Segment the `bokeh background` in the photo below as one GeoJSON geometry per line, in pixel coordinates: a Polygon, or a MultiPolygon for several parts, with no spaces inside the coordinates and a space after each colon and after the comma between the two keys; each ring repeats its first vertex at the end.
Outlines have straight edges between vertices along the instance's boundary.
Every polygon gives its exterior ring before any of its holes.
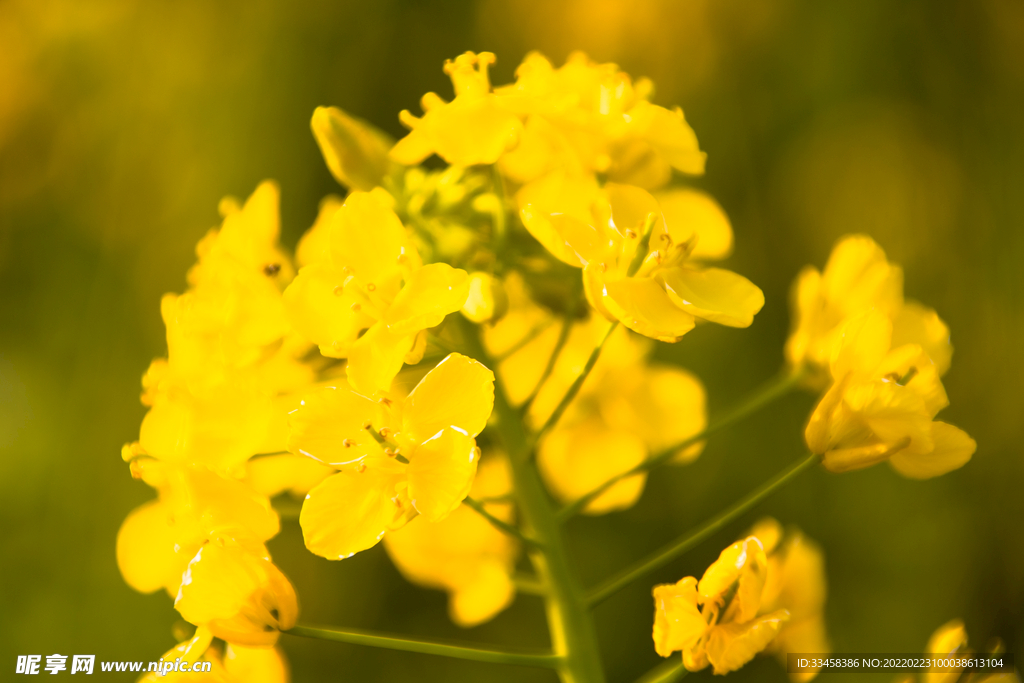
{"type": "MultiPolygon", "coordinates": [[[[284,240],[292,245],[313,219],[320,197],[339,190],[321,160],[307,123],[315,105],[336,104],[398,135],[397,113],[429,90],[451,94],[441,62],[466,50],[496,51],[495,83],[507,82],[526,51],[540,49],[559,64],[573,48],[655,80],[657,103],[682,106],[710,159],[701,185],[718,197],[733,220],[738,246],[728,265],[763,287],[768,303],[748,331],[706,325],[657,354],[694,370],[707,384],[712,415],[775,373],[788,327],[787,294],[791,280],[804,263],[822,265],[837,236],[852,232],[870,233],[906,271],[906,293],[934,307],[951,326],[956,353],[946,383],[952,404],[942,416],[976,437],[979,451],[964,469],[928,483],[904,480],[883,466],[841,476],[812,471],[690,554],[601,606],[596,614],[610,681],[630,681],[656,662],[650,637],[652,584],[699,572],[761,513],[799,526],[825,548],[829,578],[828,625],[837,652],[918,652],[938,625],[962,616],[977,648],[998,636],[1024,657],[1024,274],[1024,4],[1018,0],[715,0],[455,0],[451,1],[201,0],[0,0],[0,668],[7,679],[17,654],[96,654],[98,659],[151,660],[169,648],[175,614],[166,595],[139,596],[121,582],[113,544],[121,519],[152,493],[130,477],[118,448],[138,434],[140,376],[151,358],[166,352],[157,301],[165,291],[181,291],[196,241],[217,222],[217,202],[225,193],[244,197],[265,177],[282,183],[284,240]]],[[[814,397],[795,394],[712,441],[695,465],[657,472],[640,504],[628,512],[572,522],[569,535],[585,582],[592,585],[736,499],[802,453],[802,428],[814,397]]],[[[336,564],[305,553],[297,524],[289,522],[270,550],[300,591],[305,621],[510,644],[541,645],[548,639],[539,600],[525,595],[492,623],[464,632],[447,622],[444,595],[411,587],[394,571],[381,547],[336,564]]],[[[552,681],[551,674],[283,637],[296,681],[552,681]]],[[[786,680],[775,660],[759,658],[731,679],[786,680]]]]}

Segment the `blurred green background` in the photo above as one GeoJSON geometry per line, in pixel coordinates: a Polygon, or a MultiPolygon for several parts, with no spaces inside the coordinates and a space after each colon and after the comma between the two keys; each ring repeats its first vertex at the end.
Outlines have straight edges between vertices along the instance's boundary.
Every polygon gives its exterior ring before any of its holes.
{"type": "MultiPolygon", "coordinates": [[[[791,279],[806,262],[821,266],[837,236],[854,231],[871,234],[906,271],[906,294],[936,308],[952,329],[956,354],[945,384],[953,404],[941,415],[978,439],[979,451],[964,469],[930,482],[905,481],[883,466],[841,476],[812,471],[692,553],[602,605],[596,615],[610,682],[630,681],[657,661],[651,642],[651,585],[699,572],[761,513],[804,528],[826,551],[830,588],[827,619],[835,649],[842,652],[918,652],[938,625],[962,616],[976,648],[997,636],[1024,657],[1024,306],[1024,3],[1014,0],[893,1],[681,0],[280,1],[0,0],[0,666],[6,679],[18,654],[96,654],[100,660],[151,660],[172,646],[173,609],[166,595],[139,596],[121,582],[113,544],[121,519],[152,492],[131,478],[118,453],[122,443],[138,438],[140,376],[151,358],[166,353],[157,301],[165,291],[181,291],[196,241],[217,222],[217,202],[225,193],[244,197],[265,177],[282,183],[284,239],[291,246],[313,219],[320,197],[337,191],[307,127],[314,106],[332,103],[400,135],[397,114],[429,90],[451,95],[441,62],[468,49],[496,52],[495,83],[507,82],[526,51],[540,49],[559,64],[573,48],[655,80],[657,103],[682,106],[710,159],[701,185],[718,197],[733,220],[738,246],[728,265],[763,287],[768,303],[748,331],[706,325],[657,354],[694,370],[707,384],[712,415],[775,373],[788,327],[787,294],[791,279]]],[[[802,428],[814,397],[795,394],[711,442],[693,466],[657,472],[640,504],[628,512],[571,523],[571,547],[588,586],[651,551],[754,487],[802,452],[802,428]]],[[[542,645],[547,638],[540,602],[526,595],[490,624],[464,632],[447,622],[444,594],[412,588],[395,572],[381,547],[336,564],[308,554],[292,521],[270,548],[299,591],[304,621],[509,644],[542,645]]],[[[283,637],[296,681],[553,681],[551,674],[283,637]]],[[[776,661],[759,657],[732,680],[786,680],[776,661]]]]}

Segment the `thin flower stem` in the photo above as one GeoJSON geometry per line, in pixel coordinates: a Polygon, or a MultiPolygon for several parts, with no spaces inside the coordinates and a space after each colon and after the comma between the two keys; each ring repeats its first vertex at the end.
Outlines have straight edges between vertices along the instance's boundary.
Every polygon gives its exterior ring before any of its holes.
{"type": "Polygon", "coordinates": [[[571,311],[567,311],[561,326],[558,338],[542,374],[531,393],[521,407],[521,411],[523,415],[528,414],[530,407],[553,371],[559,357],[569,338],[572,327],[573,316],[571,311]]]}
{"type": "Polygon", "coordinates": [[[536,444],[545,433],[556,424],[569,405],[576,396],[599,358],[605,344],[619,324],[617,320],[609,326],[600,341],[592,352],[580,374],[569,388],[555,409],[546,421],[533,436],[533,443],[536,444]]]}
{"type": "Polygon", "coordinates": [[[537,577],[518,575],[511,577],[517,592],[533,595],[542,596],[547,596],[547,589],[543,582],[537,577]]]}
{"type": "MultiPolygon", "coordinates": [[[[505,388],[499,377],[495,383],[494,426],[508,456],[513,481],[523,520],[533,537],[543,544],[542,548],[531,550],[530,555],[539,579],[547,588],[545,604],[554,653],[563,659],[557,669],[563,683],[601,683],[605,681],[594,625],[586,604],[583,592],[570,565],[561,529],[556,520],[553,507],[530,457],[531,445],[520,414],[509,402],[505,388]]],[[[464,336],[471,355],[488,367],[494,367],[493,360],[487,356],[476,329],[467,322],[463,322],[464,336]]]]}
{"type": "Polygon", "coordinates": [[[588,493],[562,508],[558,513],[559,520],[565,520],[579,513],[591,502],[613,486],[626,478],[649,471],[670,460],[682,450],[705,439],[711,434],[752,414],[790,391],[805,376],[800,370],[781,373],[722,416],[711,421],[703,431],[665,449],[648,458],[639,464],[609,479],[588,493]]]}
{"type": "Polygon", "coordinates": [[[636,681],[635,683],[674,683],[684,678],[689,672],[682,663],[681,658],[676,661],[673,659],[665,662],[653,668],[636,681]]]}
{"type": "Polygon", "coordinates": [[[788,466],[774,477],[742,499],[696,529],[688,533],[659,551],[599,585],[588,594],[587,601],[590,606],[598,604],[638,578],[661,567],[692,548],[744,513],[805,470],[820,462],[820,456],[811,454],[788,466]]]}
{"type": "Polygon", "coordinates": [[[549,668],[559,668],[562,659],[553,653],[535,653],[495,648],[483,648],[429,640],[423,640],[400,637],[354,629],[324,628],[299,625],[283,632],[295,636],[321,639],[380,648],[443,656],[467,660],[494,663],[549,668]]]}
{"type": "Polygon", "coordinates": [[[462,502],[475,511],[485,519],[493,526],[503,532],[521,541],[526,545],[537,548],[541,547],[540,543],[534,539],[530,538],[525,535],[516,527],[496,517],[486,510],[484,504],[468,496],[462,502]]]}
{"type": "Polygon", "coordinates": [[[501,354],[495,356],[494,361],[500,363],[515,354],[537,338],[555,322],[551,319],[545,319],[529,330],[526,335],[501,354]]]}

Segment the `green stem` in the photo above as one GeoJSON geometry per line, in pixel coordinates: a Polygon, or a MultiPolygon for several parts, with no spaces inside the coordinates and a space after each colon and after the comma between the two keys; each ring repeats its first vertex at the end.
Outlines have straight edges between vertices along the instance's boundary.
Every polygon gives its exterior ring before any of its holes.
{"type": "Polygon", "coordinates": [[[522,405],[521,410],[523,415],[528,414],[530,407],[553,371],[559,357],[569,338],[572,327],[573,316],[571,310],[566,312],[556,343],[541,376],[530,395],[522,405]]]}
{"type": "Polygon", "coordinates": [[[284,632],[295,636],[321,639],[380,648],[444,656],[467,660],[493,663],[550,668],[558,668],[561,664],[561,658],[552,653],[533,653],[495,648],[483,648],[453,644],[440,641],[412,639],[353,629],[322,628],[298,625],[284,632]]]}
{"type": "Polygon", "coordinates": [[[785,394],[798,384],[804,376],[804,370],[783,371],[722,416],[711,421],[703,431],[665,449],[648,458],[639,464],[609,479],[583,496],[562,508],[558,513],[559,520],[565,520],[579,513],[591,502],[613,486],[626,478],[648,471],[668,461],[684,449],[705,439],[711,434],[748,416],[785,394]]]}
{"type": "MultiPolygon", "coordinates": [[[[559,525],[555,517],[554,510],[530,458],[531,446],[520,414],[509,402],[501,379],[495,381],[495,406],[496,428],[507,453],[521,514],[532,535],[544,547],[531,550],[530,555],[541,583],[548,588],[545,598],[547,617],[555,654],[562,658],[558,670],[562,683],[601,683],[605,681],[600,659],[596,635],[581,586],[572,572],[559,525]]],[[[472,326],[464,323],[466,345],[472,349],[472,355],[489,367],[493,366],[472,326]]]]}
{"type": "Polygon", "coordinates": [[[821,460],[820,456],[811,454],[790,465],[767,482],[733,505],[699,527],[652,555],[604,582],[588,594],[587,601],[590,606],[598,604],[638,578],[661,567],[698,544],[744,513],[801,473],[821,460]]]}
{"type": "Polygon", "coordinates": [[[486,510],[484,504],[468,496],[462,502],[475,511],[485,519],[493,526],[503,532],[519,540],[528,546],[540,548],[541,544],[536,540],[526,536],[516,527],[496,517],[486,510]]]}
{"type": "Polygon", "coordinates": [[[642,676],[636,683],[673,683],[682,679],[689,673],[679,657],[679,661],[670,660],[655,667],[642,676]]]}
{"type": "Polygon", "coordinates": [[[617,321],[609,325],[604,335],[592,352],[580,374],[569,388],[550,416],[533,437],[533,443],[537,443],[545,433],[556,424],[569,405],[578,393],[598,360],[605,344],[619,323],[617,321]]]}

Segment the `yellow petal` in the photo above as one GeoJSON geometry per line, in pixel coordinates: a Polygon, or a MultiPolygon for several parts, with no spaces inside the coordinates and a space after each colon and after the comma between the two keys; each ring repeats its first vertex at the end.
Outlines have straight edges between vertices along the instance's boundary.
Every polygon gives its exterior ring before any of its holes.
{"type": "Polygon", "coordinates": [[[379,322],[368,329],[351,347],[346,368],[346,372],[349,383],[353,389],[367,396],[372,396],[379,392],[388,391],[395,377],[401,369],[406,357],[413,349],[417,335],[404,335],[392,333],[383,322],[379,322]]]}
{"type": "Polygon", "coordinates": [[[726,612],[720,619],[741,622],[748,621],[757,613],[767,573],[767,559],[759,539],[751,535],[742,541],[738,541],[722,551],[718,559],[705,572],[698,585],[699,599],[702,604],[722,601],[726,593],[735,588],[736,592],[726,612]]]}
{"type": "Polygon", "coordinates": [[[573,175],[558,170],[524,186],[516,195],[523,224],[531,234],[554,256],[568,265],[579,267],[600,252],[605,245],[601,234],[593,227],[595,206],[600,203],[601,198],[596,179],[590,175],[573,175]]]}
{"type": "Polygon", "coordinates": [[[695,133],[687,123],[680,108],[673,111],[641,100],[629,112],[631,132],[646,141],[674,168],[684,173],[695,175],[704,174],[706,154],[700,151],[695,133]]]}
{"type": "Polygon", "coordinates": [[[665,270],[659,273],[660,279],[665,283],[669,297],[679,307],[696,317],[732,327],[748,327],[753,321],[753,317],[764,306],[764,296],[760,289],[744,277],[727,270],[715,268],[701,270],[679,267],[665,270]]]}
{"type": "Polygon", "coordinates": [[[653,636],[656,652],[663,657],[668,657],[674,652],[692,647],[703,634],[707,625],[697,606],[697,580],[693,577],[685,577],[677,583],[656,586],[653,590],[655,605],[655,618],[653,630],[653,636]]]}
{"type": "Polygon", "coordinates": [[[398,217],[379,194],[355,191],[349,194],[342,208],[337,211],[331,226],[331,251],[334,267],[347,269],[365,286],[382,287],[397,275],[404,259],[413,258],[414,252],[405,229],[398,217]]]}
{"type": "Polygon", "coordinates": [[[477,452],[474,440],[469,436],[455,429],[444,429],[421,444],[407,456],[410,461],[408,469],[408,494],[413,506],[428,521],[439,521],[458,507],[469,492],[477,466],[477,452]]]}
{"type": "Polygon", "coordinates": [[[457,98],[450,103],[426,113],[420,126],[430,141],[434,151],[448,163],[460,166],[495,163],[504,151],[512,147],[517,140],[521,124],[518,118],[498,106],[492,96],[457,98]]]}
{"type": "Polygon", "coordinates": [[[247,462],[247,474],[246,481],[254,490],[268,497],[272,497],[287,491],[295,495],[303,496],[312,488],[335,471],[310,457],[288,454],[257,457],[247,462]]]}
{"type": "Polygon", "coordinates": [[[892,325],[888,317],[880,311],[873,310],[849,319],[839,328],[839,335],[832,350],[830,366],[833,378],[837,380],[850,372],[867,373],[874,371],[881,363],[891,347],[892,325]]]}
{"type": "Polygon", "coordinates": [[[342,382],[336,386],[327,386],[305,396],[302,400],[300,406],[289,415],[290,431],[288,445],[290,451],[330,465],[339,466],[357,461],[369,455],[382,453],[380,445],[363,427],[377,416],[377,404],[352,390],[342,382]]]}
{"type": "Polygon", "coordinates": [[[434,153],[433,143],[422,129],[418,128],[412,130],[404,137],[399,140],[389,152],[390,158],[396,162],[408,166],[414,166],[419,164],[434,153]]]}
{"type": "Polygon", "coordinates": [[[346,276],[328,265],[314,264],[303,268],[285,291],[283,295],[288,318],[296,330],[312,343],[317,344],[324,355],[336,358],[345,357],[361,331],[374,322],[359,307],[360,300],[342,286],[346,276]]]}
{"type": "Polygon", "coordinates": [[[315,554],[328,559],[345,559],[378,543],[385,533],[403,514],[403,510],[393,498],[397,495],[396,486],[399,480],[397,475],[370,467],[362,471],[344,471],[329,477],[312,489],[306,497],[300,515],[300,522],[306,547],[315,554]]]}
{"type": "Polygon", "coordinates": [[[467,299],[469,292],[469,280],[466,271],[454,268],[444,263],[434,263],[422,267],[413,272],[389,308],[385,311],[383,319],[392,333],[398,335],[411,335],[428,328],[434,327],[441,323],[446,315],[460,309],[467,299]]]}
{"type": "MultiPolygon", "coordinates": [[[[637,436],[628,432],[610,430],[595,419],[569,428],[557,428],[542,441],[538,454],[538,467],[547,486],[558,499],[565,503],[572,502],[610,479],[642,462],[647,454],[643,441],[637,436]]],[[[646,479],[646,474],[637,474],[617,483],[590,503],[583,511],[588,514],[600,514],[631,507],[641,495],[646,479]]]]}
{"type": "Polygon", "coordinates": [[[392,145],[391,139],[384,133],[366,122],[351,116],[337,107],[316,107],[311,123],[312,130],[329,169],[339,183],[354,190],[368,191],[381,183],[389,167],[388,152],[392,145]]]}
{"type": "Polygon", "coordinates": [[[318,214],[313,224],[300,239],[296,249],[296,262],[300,268],[316,263],[330,265],[331,260],[330,251],[330,226],[335,214],[343,204],[343,200],[334,195],[328,195],[320,202],[318,214]]]}
{"type": "Polygon", "coordinates": [[[765,648],[776,636],[790,616],[786,610],[779,610],[749,622],[721,624],[712,628],[707,645],[707,655],[714,668],[714,674],[721,675],[739,669],[765,648]]]}
{"type": "Polygon", "coordinates": [[[212,542],[203,546],[191,560],[176,599],[175,606],[184,619],[194,624],[206,624],[217,619],[230,619],[237,615],[262,586],[265,580],[263,558],[232,545],[212,542]]]}
{"type": "Polygon", "coordinates": [[[148,593],[164,588],[175,590],[192,554],[198,549],[198,543],[183,549],[175,550],[182,540],[173,523],[173,511],[157,499],[134,509],[123,522],[118,532],[116,546],[117,564],[127,584],[139,592],[148,593]]]}
{"type": "Polygon", "coordinates": [[[451,594],[449,605],[449,614],[456,624],[463,627],[472,627],[488,621],[510,605],[515,596],[515,587],[506,568],[500,563],[492,560],[483,562],[478,566],[472,581],[464,584],[451,594]]]}
{"type": "Polygon", "coordinates": [[[480,363],[461,354],[453,353],[444,359],[424,377],[409,395],[403,411],[403,431],[408,432],[413,439],[422,441],[435,435],[443,429],[453,428],[474,437],[482,431],[492,411],[494,400],[494,374],[480,363]]]}
{"type": "Polygon", "coordinates": [[[924,453],[915,453],[899,452],[892,456],[889,461],[893,468],[905,477],[916,479],[925,479],[942,475],[961,467],[969,461],[978,446],[975,441],[963,431],[956,427],[936,420],[931,426],[934,450],[924,453]]]}
{"type": "Polygon", "coordinates": [[[287,663],[283,653],[279,647],[270,647],[266,648],[250,647],[229,643],[225,649],[223,664],[229,675],[233,676],[238,681],[243,681],[247,683],[287,683],[289,679],[289,672],[287,663]]]}
{"type": "MultiPolygon", "coordinates": [[[[696,245],[691,253],[691,258],[717,260],[729,256],[733,247],[733,233],[729,219],[722,208],[710,195],[697,190],[686,188],[669,190],[655,195],[665,219],[668,234],[675,244],[686,242],[696,234],[697,240],[696,245]]],[[[652,244],[658,244],[659,235],[655,232],[652,236],[652,244]]]]}
{"type": "Polygon", "coordinates": [[[906,301],[893,322],[893,335],[892,344],[893,348],[907,344],[917,344],[923,348],[934,364],[939,375],[944,375],[950,366],[953,349],[950,343],[950,332],[948,327],[941,319],[934,310],[912,301],[906,301]]]}
{"type": "Polygon", "coordinates": [[[613,316],[629,328],[643,335],[667,342],[674,342],[694,327],[694,316],[674,304],[659,283],[650,278],[627,278],[616,281],[605,281],[601,302],[613,316]]]}

